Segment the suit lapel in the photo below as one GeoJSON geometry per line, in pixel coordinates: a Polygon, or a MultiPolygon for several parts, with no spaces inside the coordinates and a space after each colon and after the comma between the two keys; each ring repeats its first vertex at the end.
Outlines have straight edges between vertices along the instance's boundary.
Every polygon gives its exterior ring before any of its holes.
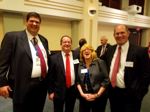
{"type": "Polygon", "coordinates": [[[112,46],[112,49],[109,50],[109,56],[108,57],[110,58],[108,58],[111,65],[111,62],[114,55],[117,45],[112,46]]]}
{"type": "Polygon", "coordinates": [[[31,52],[28,40],[27,36],[25,32],[25,30],[22,35],[22,39],[21,37],[23,45],[23,47],[24,47],[27,54],[32,61],[32,59],[31,52]]]}
{"type": "MultiPolygon", "coordinates": [[[[65,75],[65,68],[62,55],[61,52],[58,54],[58,61],[62,70],[63,70],[63,74],[65,75]]],[[[57,61],[57,60],[56,59],[56,61],[57,61]]]]}
{"type": "MultiPolygon", "coordinates": [[[[73,62],[74,68],[75,76],[75,78],[78,70],[78,68],[79,62],[78,64],[74,64],[73,62]]],[[[73,61],[77,59],[78,59],[74,53],[75,52],[72,52],[73,56],[73,61]]]]}
{"type": "Polygon", "coordinates": [[[130,43],[129,45],[129,49],[128,50],[127,57],[126,61],[133,61],[134,58],[135,60],[134,54],[135,50],[132,48],[134,48],[130,43]]]}

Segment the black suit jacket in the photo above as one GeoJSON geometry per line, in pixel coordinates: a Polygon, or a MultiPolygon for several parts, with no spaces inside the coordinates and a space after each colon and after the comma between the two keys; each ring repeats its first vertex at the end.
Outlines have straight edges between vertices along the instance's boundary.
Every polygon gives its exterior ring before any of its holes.
{"type": "MultiPolygon", "coordinates": [[[[98,57],[100,58],[100,54],[102,49],[102,45],[101,45],[97,47],[96,52],[98,57]]],[[[106,47],[105,53],[107,51],[108,47],[112,46],[109,44],[107,44],[106,47]]]]}
{"type": "MultiPolygon", "coordinates": [[[[64,100],[66,91],[66,82],[65,73],[65,69],[63,59],[61,52],[57,53],[51,56],[50,58],[49,77],[50,75],[49,79],[48,92],[50,93],[54,92],[55,94],[55,98],[58,98],[64,100]]],[[[78,64],[74,64],[75,77],[75,81],[76,83],[77,75],[78,64]]],[[[76,56],[73,51],[73,58],[74,60],[78,58],[76,56]]]]}
{"type": "MultiPolygon", "coordinates": [[[[147,93],[150,79],[150,69],[148,56],[147,51],[146,49],[141,47],[130,44],[129,45],[129,50],[128,50],[126,62],[133,62],[133,67],[129,67],[125,66],[124,75],[124,77],[125,85],[129,93],[135,96],[140,99],[142,99],[146,93],[147,93]]],[[[102,57],[106,62],[108,69],[108,71],[110,71],[110,67],[111,63],[116,47],[116,45],[113,46],[108,48],[107,52],[102,57]]]]}
{"type": "Polygon", "coordinates": [[[82,48],[79,47],[75,49],[74,48],[74,53],[76,57],[80,60],[80,49],[82,48]]]}
{"type": "MultiPolygon", "coordinates": [[[[14,102],[22,102],[24,97],[26,94],[28,90],[29,86],[29,80],[31,80],[32,67],[33,63],[32,59],[31,52],[27,36],[25,29],[24,31],[14,32],[10,32],[6,33],[3,40],[1,44],[0,55],[0,86],[10,85],[12,88],[14,92],[14,98],[13,96],[14,102]]],[[[48,42],[43,36],[39,35],[39,37],[48,55],[48,42]]]]}

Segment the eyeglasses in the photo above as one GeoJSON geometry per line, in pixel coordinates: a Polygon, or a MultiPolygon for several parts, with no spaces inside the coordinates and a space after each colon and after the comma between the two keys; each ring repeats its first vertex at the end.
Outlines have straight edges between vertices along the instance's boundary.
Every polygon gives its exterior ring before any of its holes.
{"type": "Polygon", "coordinates": [[[35,20],[29,20],[29,23],[35,24],[34,23],[38,25],[40,24],[40,22],[35,20]]]}

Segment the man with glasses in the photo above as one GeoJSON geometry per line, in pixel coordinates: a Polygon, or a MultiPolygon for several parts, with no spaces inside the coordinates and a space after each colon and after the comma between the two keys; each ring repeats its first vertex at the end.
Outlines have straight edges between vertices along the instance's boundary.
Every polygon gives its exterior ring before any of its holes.
{"type": "Polygon", "coordinates": [[[54,112],[73,112],[76,99],[77,95],[77,92],[75,84],[77,76],[78,62],[79,64],[78,58],[71,50],[72,43],[72,39],[70,36],[66,35],[63,35],[60,40],[61,52],[55,54],[51,56],[50,61],[51,62],[49,71],[50,77],[48,83],[49,81],[48,89],[49,95],[49,99],[52,100],[53,100],[54,106],[54,112]]]}
{"type": "Polygon", "coordinates": [[[11,97],[13,100],[13,112],[43,112],[47,91],[46,81],[47,77],[48,65],[48,42],[46,38],[39,34],[38,33],[40,26],[41,22],[41,18],[39,14],[35,12],[29,12],[26,17],[26,29],[22,31],[10,32],[6,33],[4,37],[1,45],[0,54],[0,96],[6,97],[4,98],[11,97]]]}

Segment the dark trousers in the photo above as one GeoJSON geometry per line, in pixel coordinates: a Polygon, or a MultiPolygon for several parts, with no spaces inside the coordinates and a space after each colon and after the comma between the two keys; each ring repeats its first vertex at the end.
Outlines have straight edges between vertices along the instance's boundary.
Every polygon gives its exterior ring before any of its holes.
{"type": "Polygon", "coordinates": [[[140,100],[137,98],[131,93],[127,89],[123,89],[116,87],[117,88],[112,88],[110,85],[109,92],[109,98],[111,110],[111,112],[140,112],[141,106],[141,100],[140,100]]]}
{"type": "Polygon", "coordinates": [[[30,84],[29,82],[29,87],[27,93],[24,97],[22,102],[14,102],[14,99],[13,102],[13,112],[43,112],[43,110],[44,106],[47,93],[47,87],[43,81],[35,80],[31,80],[30,84]]]}
{"type": "Polygon", "coordinates": [[[66,91],[65,99],[55,98],[54,99],[54,103],[53,101],[54,105],[54,112],[73,112],[76,99],[77,96],[75,86],[71,86],[73,87],[68,88],[66,91]]]}
{"type": "Polygon", "coordinates": [[[80,102],[79,107],[79,112],[105,112],[105,109],[107,101],[107,95],[105,94],[101,96],[94,101],[88,101],[83,98],[80,98],[79,102],[80,100],[79,104],[80,102]]]}

